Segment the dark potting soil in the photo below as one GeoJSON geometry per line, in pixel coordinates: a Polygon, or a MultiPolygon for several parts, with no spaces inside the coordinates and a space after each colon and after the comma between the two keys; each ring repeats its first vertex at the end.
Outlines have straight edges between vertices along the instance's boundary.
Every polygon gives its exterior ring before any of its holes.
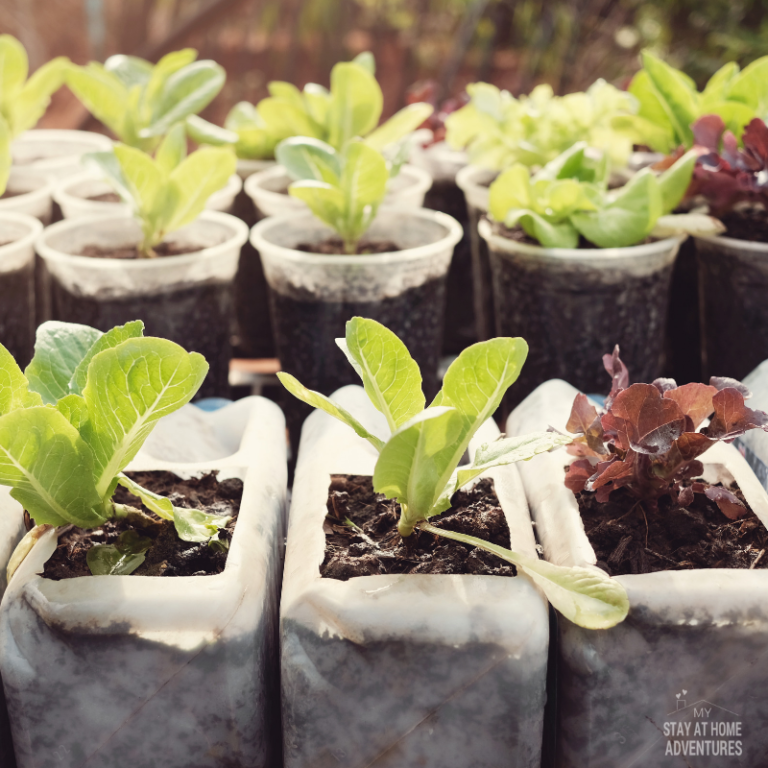
{"type": "MultiPolygon", "coordinates": [[[[511,576],[517,575],[515,567],[495,556],[477,548],[417,530],[407,538],[402,538],[396,529],[401,509],[398,503],[373,492],[371,476],[332,475],[327,504],[328,513],[324,527],[326,538],[325,556],[321,569],[321,576],[345,581],[356,576],[384,574],[469,574],[511,576]]],[[[435,527],[475,536],[506,548],[510,548],[510,532],[491,480],[486,478],[477,483],[472,489],[454,494],[451,509],[429,520],[435,527]]]]}
{"type": "MultiPolygon", "coordinates": [[[[86,561],[87,551],[95,544],[112,544],[123,531],[134,529],[142,536],[153,540],[143,563],[132,575],[171,576],[211,575],[221,573],[226,565],[227,552],[212,548],[206,543],[183,542],[176,533],[173,522],[162,519],[142,505],[139,500],[122,487],[118,487],[114,498],[120,503],[140,508],[147,518],[143,526],[124,520],[110,520],[100,528],[88,531],[75,527],[60,537],[57,549],[45,565],[43,577],[56,580],[92,575],[86,561]]],[[[207,513],[232,517],[220,534],[221,540],[231,540],[237,521],[243,489],[243,481],[233,478],[218,482],[215,471],[198,478],[183,480],[168,471],[147,472],[131,472],[125,473],[142,486],[158,494],[171,498],[175,506],[199,509],[207,513]]]]}
{"type": "Polygon", "coordinates": [[[0,341],[23,369],[31,360],[33,352],[35,333],[35,282],[34,259],[28,265],[16,270],[0,274],[0,341]]]}
{"type": "Polygon", "coordinates": [[[108,192],[89,196],[85,199],[92,201],[102,202],[117,203],[121,203],[121,198],[117,193],[113,192],[108,192]]]}
{"type": "Polygon", "coordinates": [[[195,399],[214,396],[228,397],[230,393],[228,380],[231,351],[230,331],[232,322],[232,285],[227,283],[207,283],[188,286],[158,293],[116,298],[111,297],[97,298],[76,294],[64,287],[55,277],[50,276],[54,319],[88,325],[103,331],[136,319],[142,320],[145,325],[145,335],[166,338],[180,345],[188,351],[197,351],[209,362],[210,369],[195,399]]]}
{"type": "Polygon", "coordinates": [[[509,410],[519,403],[543,381],[553,378],[563,378],[584,392],[602,392],[606,387],[606,376],[601,356],[619,344],[632,381],[651,381],[660,376],[662,371],[669,292],[672,264],[650,275],[637,276],[604,268],[599,270],[586,267],[577,261],[564,262],[556,269],[529,258],[506,254],[491,253],[496,312],[496,333],[501,336],[520,336],[528,342],[530,351],[520,377],[507,394],[505,405],[509,410]]]}
{"type": "Polygon", "coordinates": [[[479,235],[478,224],[485,214],[481,209],[470,207],[468,212],[470,237],[472,268],[473,302],[475,318],[475,329],[478,340],[483,341],[496,337],[495,301],[490,257],[487,242],[479,235]]]}
{"type": "MultiPolygon", "coordinates": [[[[86,245],[76,255],[98,258],[127,259],[138,259],[142,258],[136,246],[129,246],[118,248],[104,248],[94,245],[86,245]]],[[[203,250],[203,246],[193,246],[173,242],[165,243],[165,242],[155,246],[154,250],[157,257],[164,257],[181,255],[197,252],[203,250]]]]}
{"type": "MultiPolygon", "coordinates": [[[[326,255],[345,255],[343,241],[339,238],[332,237],[319,243],[304,243],[296,245],[296,250],[304,252],[326,255]]],[[[366,255],[387,253],[400,251],[402,249],[392,241],[381,241],[375,242],[361,241],[358,245],[354,255],[366,255]]]]}
{"type": "Polygon", "coordinates": [[[768,243],[768,212],[760,207],[750,207],[725,214],[719,217],[726,228],[725,236],[737,239],[756,242],[768,243]]]}
{"type": "MultiPolygon", "coordinates": [[[[651,573],[659,571],[716,568],[768,568],[768,531],[750,508],[742,519],[732,521],[724,516],[715,503],[702,494],[696,493],[692,504],[685,508],[677,507],[668,496],[660,499],[658,512],[649,510],[625,489],[617,489],[606,503],[598,502],[593,493],[584,491],[576,495],[586,533],[597,557],[598,565],[611,575],[651,573]]],[[[746,504],[743,494],[734,484],[729,489],[746,504]]]]}

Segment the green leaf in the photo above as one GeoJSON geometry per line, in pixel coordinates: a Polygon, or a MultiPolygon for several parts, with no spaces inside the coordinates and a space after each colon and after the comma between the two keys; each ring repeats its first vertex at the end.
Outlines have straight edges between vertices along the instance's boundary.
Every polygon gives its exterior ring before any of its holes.
{"type": "Polygon", "coordinates": [[[289,82],[281,81],[272,81],[267,85],[269,94],[274,98],[285,102],[300,110],[304,111],[304,104],[301,91],[296,86],[289,82]]]}
{"type": "Polygon", "coordinates": [[[501,223],[505,222],[510,211],[517,209],[529,209],[533,206],[531,195],[529,170],[523,164],[517,164],[502,172],[492,183],[489,189],[489,213],[494,220],[501,223]]]}
{"type": "Polygon", "coordinates": [[[636,139],[638,143],[646,143],[655,151],[666,153],[674,149],[678,143],[674,125],[647,71],[641,69],[632,80],[628,89],[631,94],[638,100],[640,106],[637,117],[631,116],[616,116],[613,120],[614,126],[620,121],[637,128],[636,139]]]}
{"type": "Polygon", "coordinates": [[[366,392],[374,405],[386,418],[391,430],[398,428],[424,409],[425,400],[421,385],[422,379],[418,364],[413,359],[404,344],[393,332],[374,320],[355,317],[346,322],[346,339],[335,340],[361,378],[366,392]]]}
{"type": "Polygon", "coordinates": [[[70,393],[69,384],[73,377],[78,366],[93,345],[102,335],[101,331],[82,325],[49,320],[37,328],[34,356],[24,372],[31,389],[41,395],[44,403],[55,403],[70,393]]]}
{"type": "Polygon", "coordinates": [[[153,71],[153,65],[148,61],[139,57],[121,54],[116,54],[108,58],[104,63],[104,69],[113,74],[129,89],[135,85],[144,86],[149,82],[153,71]]]}
{"type": "Polygon", "coordinates": [[[381,151],[386,147],[400,140],[417,129],[422,123],[430,117],[434,110],[431,104],[424,103],[414,103],[402,109],[368,135],[365,140],[368,145],[374,149],[381,151]]]}
{"type": "Polygon", "coordinates": [[[104,152],[88,153],[82,156],[81,162],[88,168],[98,173],[102,174],[120,197],[123,202],[135,207],[133,198],[123,174],[121,165],[113,151],[108,151],[104,152]]]}
{"type": "Polygon", "coordinates": [[[132,338],[113,348],[102,351],[93,357],[89,366],[87,382],[83,392],[89,415],[88,429],[83,435],[93,451],[95,468],[96,488],[101,496],[106,494],[115,478],[135,456],[159,419],[173,412],[191,400],[207,374],[208,365],[200,354],[187,352],[173,342],[156,338],[132,338]]]}
{"type": "Polygon", "coordinates": [[[629,613],[629,599],[623,586],[598,568],[556,566],[545,561],[528,557],[478,538],[436,527],[422,522],[419,527],[425,531],[439,536],[475,546],[496,555],[520,569],[540,587],[553,607],[566,618],[579,626],[589,629],[607,629],[621,623],[629,613]]]}
{"type": "Polygon", "coordinates": [[[185,120],[186,131],[191,139],[200,145],[219,146],[227,146],[236,144],[240,138],[236,132],[218,126],[204,119],[197,115],[189,115],[185,120]]]}
{"type": "Polygon", "coordinates": [[[88,420],[87,406],[81,395],[73,393],[62,398],[55,405],[56,409],[80,432],[88,420]]]}
{"type": "Polygon", "coordinates": [[[316,217],[334,229],[340,231],[344,229],[345,213],[345,197],[339,189],[324,182],[312,181],[298,181],[292,183],[289,188],[289,194],[305,203],[316,217]]]}
{"type": "Polygon", "coordinates": [[[87,380],[88,368],[93,357],[102,351],[115,347],[131,338],[139,338],[143,336],[144,326],[142,320],[130,321],[122,326],[117,326],[99,336],[79,362],[70,380],[68,387],[70,392],[81,394],[86,385],[87,380]]]}
{"type": "Polygon", "coordinates": [[[314,83],[308,83],[304,88],[303,95],[306,108],[311,119],[319,126],[324,126],[327,121],[327,117],[331,99],[329,91],[322,86],[314,83]]]}
{"type": "Polygon", "coordinates": [[[713,102],[707,112],[717,114],[722,118],[727,128],[737,137],[741,137],[746,126],[750,121],[756,117],[754,109],[749,106],[736,101],[713,102]]]}
{"type": "Polygon", "coordinates": [[[259,102],[258,112],[270,132],[278,140],[292,136],[302,136],[318,138],[324,138],[324,131],[315,122],[307,112],[303,105],[300,107],[281,99],[270,97],[259,102]]]}
{"type": "Polygon", "coordinates": [[[126,139],[124,130],[126,107],[128,100],[128,90],[116,75],[106,71],[99,63],[91,62],[85,67],[70,66],[67,70],[65,79],[68,86],[93,116],[110,129],[122,140],[126,139]]]}
{"type": "Polygon", "coordinates": [[[217,535],[219,530],[225,527],[231,517],[206,513],[199,510],[173,507],[173,516],[175,527],[180,540],[191,542],[205,542],[217,535]]]}
{"type": "Polygon", "coordinates": [[[0,99],[4,102],[8,100],[20,90],[26,81],[28,74],[28,59],[25,48],[16,38],[9,34],[1,34],[0,39],[0,99]]]}
{"type": "Polygon", "coordinates": [[[277,375],[280,381],[287,390],[298,399],[325,412],[351,427],[357,435],[367,440],[380,452],[384,445],[382,440],[371,433],[347,411],[320,393],[307,389],[294,376],[280,371],[277,375]]]}
{"type": "Polygon", "coordinates": [[[744,103],[753,109],[758,116],[764,119],[768,113],[768,56],[763,56],[750,64],[730,81],[730,86],[727,90],[727,99],[744,103]]]}
{"type": "Polygon", "coordinates": [[[158,202],[166,180],[166,175],[150,156],[138,149],[122,144],[117,144],[113,150],[120,166],[126,187],[131,196],[132,202],[138,215],[142,220],[145,231],[153,226],[157,215],[158,202]]]}
{"type": "Polygon", "coordinates": [[[355,63],[338,63],[333,68],[331,75],[331,99],[328,114],[328,143],[338,149],[343,148],[349,140],[355,137],[367,135],[377,124],[383,108],[383,97],[381,89],[374,76],[366,69],[355,63]]]}
{"type": "Polygon", "coordinates": [[[345,241],[357,241],[368,228],[386,194],[389,175],[385,160],[380,153],[358,140],[351,140],[345,149],[343,168],[339,186],[344,196],[344,230],[340,232],[345,241]]]}
{"type": "Polygon", "coordinates": [[[93,460],[91,451],[73,425],[56,409],[44,406],[13,410],[0,418],[0,484],[12,487],[11,495],[27,509],[37,524],[65,525],[69,522],[87,529],[100,525],[105,519],[100,496],[94,485],[92,472],[93,460]]]}
{"type": "Polygon", "coordinates": [[[570,222],[553,223],[533,211],[518,211],[507,217],[505,224],[511,227],[517,220],[526,233],[535,239],[545,248],[578,248],[578,233],[570,222]]]}
{"type": "Polygon", "coordinates": [[[162,57],[153,68],[151,76],[141,95],[140,104],[140,111],[145,117],[145,122],[149,122],[159,109],[159,101],[162,90],[169,77],[195,61],[197,57],[197,50],[190,48],[171,52],[162,57]]]}
{"type": "Polygon", "coordinates": [[[71,65],[66,57],[58,57],[41,66],[28,80],[13,100],[10,112],[12,119],[12,131],[15,136],[26,130],[33,128],[45,112],[50,102],[51,95],[60,88],[63,83],[67,69],[71,65]]]}
{"type": "Polygon", "coordinates": [[[230,149],[210,147],[204,147],[192,153],[170,174],[170,186],[177,191],[178,201],[170,219],[166,225],[166,231],[174,231],[194,221],[204,209],[207,202],[211,195],[225,186],[230,178],[236,171],[236,157],[230,149]]]}
{"type": "Polygon", "coordinates": [[[157,150],[155,157],[155,162],[166,174],[170,174],[185,158],[187,154],[186,134],[184,123],[179,123],[172,127],[163,139],[157,150]]]}
{"type": "Polygon", "coordinates": [[[362,67],[374,77],[376,73],[376,68],[375,59],[373,53],[369,51],[364,51],[355,56],[352,62],[362,67]]]}
{"type": "Polygon", "coordinates": [[[707,113],[709,104],[726,100],[732,83],[739,73],[739,65],[735,62],[728,62],[712,75],[702,92],[702,112],[707,113]]]}
{"type": "Polygon", "coordinates": [[[305,137],[292,137],[280,142],[275,151],[277,162],[286,168],[290,177],[294,180],[315,180],[338,186],[341,168],[338,156],[333,147],[317,139],[305,137]]]}
{"type": "Polygon", "coordinates": [[[15,409],[43,405],[42,398],[38,392],[30,391],[29,382],[8,350],[0,344],[0,416],[4,415],[15,409]]]}
{"type": "Polygon", "coordinates": [[[128,530],[120,534],[114,545],[104,545],[98,544],[91,547],[86,554],[86,560],[92,575],[128,575],[134,572],[145,560],[145,554],[152,545],[152,539],[140,536],[135,530],[128,530]]]}
{"type": "Polygon", "coordinates": [[[121,472],[117,477],[118,483],[128,490],[132,494],[140,499],[145,506],[160,517],[170,521],[174,520],[174,507],[170,499],[162,496],[144,488],[121,472]]]}
{"type": "Polygon", "coordinates": [[[666,214],[674,210],[681,202],[690,184],[698,155],[696,151],[690,150],[658,177],[658,182],[662,195],[662,214],[666,214]]]}

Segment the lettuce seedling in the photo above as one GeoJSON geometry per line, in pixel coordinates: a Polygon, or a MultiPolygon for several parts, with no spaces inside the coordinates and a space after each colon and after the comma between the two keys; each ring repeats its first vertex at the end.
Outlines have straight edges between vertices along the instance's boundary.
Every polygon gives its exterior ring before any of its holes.
{"type": "Polygon", "coordinates": [[[88,154],[84,161],[93,164],[104,174],[124,202],[128,203],[141,223],[143,238],[138,250],[142,257],[156,257],[154,249],[168,234],[194,221],[203,210],[208,199],[213,193],[225,186],[229,178],[236,170],[236,159],[230,148],[203,147],[186,156],[185,128],[178,123],[167,134],[160,145],[154,158],[138,149],[118,143],[111,152],[88,154]]]}
{"type": "Polygon", "coordinates": [[[392,434],[386,439],[375,435],[349,413],[322,394],[308,390],[287,372],[278,374],[283,385],[299,399],[339,419],[372,444],[379,453],[372,480],[375,491],[400,502],[399,533],[406,538],[416,529],[482,548],[515,565],[542,589],[554,606],[575,623],[592,628],[607,628],[623,620],[629,608],[625,589],[597,569],[559,567],[474,537],[434,527],[428,519],[449,509],[453,494],[488,469],[525,460],[569,442],[572,438],[549,432],[500,439],[480,446],[469,465],[459,466],[474,434],[497,409],[508,387],[517,379],[527,354],[527,344],[520,338],[499,338],[474,345],[464,350],[447,370],[442,389],[426,409],[419,367],[396,335],[372,319],[354,318],[346,324],[346,337],[336,341],[358,374],[372,403],[386,418],[392,434]]]}
{"type": "Polygon", "coordinates": [[[585,92],[556,97],[549,85],[539,85],[527,96],[517,99],[508,92],[486,83],[477,83],[467,86],[471,102],[446,118],[446,141],[455,149],[467,149],[470,163],[491,170],[502,170],[518,163],[531,168],[543,166],[580,141],[604,150],[612,166],[624,168],[632,149],[632,140],[612,128],[613,118],[618,115],[632,115],[638,110],[634,97],[599,79],[585,92]]]}
{"type": "MultiPolygon", "coordinates": [[[[135,321],[103,333],[83,325],[47,321],[38,328],[33,359],[23,374],[9,352],[0,344],[0,371],[4,383],[0,393],[0,484],[12,487],[11,496],[24,506],[38,526],[74,525],[85,529],[97,528],[113,517],[144,522],[140,511],[113,501],[118,484],[126,488],[161,518],[174,522],[179,537],[189,542],[213,538],[228,519],[174,506],[170,500],[141,487],[122,472],[134,458],[160,418],[171,413],[191,400],[206,376],[209,367],[204,358],[164,339],[143,337],[143,322],[135,321]]],[[[141,564],[148,542],[135,535],[124,534],[116,544],[93,547],[87,558],[93,574],[129,573],[141,564]]],[[[39,527],[25,544],[38,537],[39,527]]]]}
{"type": "Polygon", "coordinates": [[[680,203],[690,183],[697,155],[693,150],[680,158],[659,177],[649,169],[641,170],[624,186],[614,191],[607,188],[607,162],[591,160],[585,152],[586,144],[576,145],[532,176],[526,165],[518,164],[503,172],[491,185],[489,195],[489,214],[492,219],[509,228],[519,226],[545,248],[578,248],[579,235],[600,248],[633,246],[652,236],[662,237],[690,231],[712,234],[723,230],[711,218],[668,215],[680,203]]]}
{"type": "Polygon", "coordinates": [[[199,117],[198,113],[208,105],[223,87],[226,76],[223,67],[210,60],[196,61],[198,51],[189,48],[166,54],[156,65],[135,56],[115,55],[108,58],[104,64],[93,62],[84,67],[69,65],[65,82],[90,112],[116,135],[122,143],[149,152],[153,151],[174,125],[182,123],[189,137],[199,143],[218,145],[235,143],[238,136],[199,117]]]}
{"type": "Polygon", "coordinates": [[[639,102],[638,114],[631,116],[617,116],[613,122],[614,128],[627,132],[634,142],[646,145],[658,152],[667,153],[682,145],[687,150],[694,146],[694,136],[691,125],[699,118],[708,114],[717,114],[736,136],[740,136],[745,126],[753,119],[768,113],[768,56],[760,58],[741,71],[735,62],[728,62],[712,76],[702,92],[698,91],[693,80],[684,73],[672,67],[648,51],[642,51],[643,69],[635,75],[628,90],[639,102]]]}
{"type": "Polygon", "coordinates": [[[66,57],[57,57],[42,66],[28,79],[29,64],[25,48],[16,38],[8,34],[1,34],[0,39],[0,195],[5,191],[11,164],[10,146],[13,140],[24,131],[34,127],[49,105],[51,96],[63,84],[65,72],[69,61],[66,57]]]}
{"type": "Polygon", "coordinates": [[[352,61],[338,63],[332,68],[330,90],[316,84],[307,84],[302,92],[291,83],[276,81],[268,85],[270,95],[255,106],[247,102],[237,103],[228,116],[224,126],[239,135],[236,150],[239,157],[262,159],[271,158],[280,140],[296,136],[313,138],[325,142],[340,152],[352,138],[363,137],[371,147],[380,150],[398,143],[418,127],[433,111],[432,106],[424,103],[410,104],[377,128],[383,107],[383,94],[375,76],[375,63],[372,55],[366,51],[352,61]]]}
{"type": "Polygon", "coordinates": [[[390,173],[386,161],[381,153],[360,139],[351,139],[339,153],[330,145],[315,139],[298,138],[286,139],[277,147],[277,159],[295,180],[289,187],[289,194],[305,202],[315,216],[336,231],[342,240],[345,254],[357,253],[360,240],[371,224],[386,193],[390,173]]]}
{"type": "Polygon", "coordinates": [[[753,428],[768,431],[768,414],[750,409],[744,404],[750,393],[744,385],[730,378],[712,377],[709,385],[692,383],[678,387],[673,379],[658,379],[651,384],[638,383],[630,385],[627,368],[621,360],[618,345],[612,354],[603,356],[603,363],[612,380],[612,386],[603,410],[594,405],[582,393],[576,396],[566,429],[579,436],[567,450],[581,458],[571,464],[565,478],[565,485],[575,493],[585,491],[594,492],[598,502],[606,502],[615,489],[625,488],[650,510],[658,508],[658,500],[665,495],[682,508],[690,505],[696,493],[702,493],[715,502],[726,517],[734,521],[746,513],[745,505],[729,490],[694,480],[704,472],[699,457],[719,440],[729,443],[753,428]],[[700,428],[709,417],[709,425],[700,428]]]}

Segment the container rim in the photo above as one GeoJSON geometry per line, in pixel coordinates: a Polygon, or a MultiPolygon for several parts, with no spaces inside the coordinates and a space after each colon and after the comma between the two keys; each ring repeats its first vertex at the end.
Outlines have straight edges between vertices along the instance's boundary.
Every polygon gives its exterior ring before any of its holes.
{"type": "Polygon", "coordinates": [[[737,238],[729,237],[725,235],[695,235],[693,239],[711,244],[722,244],[728,247],[768,254],[768,243],[753,241],[742,240],[737,238]]]}
{"type": "Polygon", "coordinates": [[[0,258],[12,249],[14,250],[29,246],[33,246],[36,240],[43,231],[43,224],[39,219],[27,214],[18,213],[14,211],[0,211],[0,224],[7,221],[29,227],[29,232],[18,239],[0,246],[0,258]]]}

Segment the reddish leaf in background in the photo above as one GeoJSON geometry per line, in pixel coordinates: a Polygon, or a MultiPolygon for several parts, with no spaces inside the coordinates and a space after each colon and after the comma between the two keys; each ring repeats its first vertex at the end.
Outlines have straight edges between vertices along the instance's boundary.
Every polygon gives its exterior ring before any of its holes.
{"type": "Polygon", "coordinates": [[[761,428],[768,432],[768,416],[763,412],[750,409],[744,404],[744,397],[736,388],[728,387],[718,392],[713,398],[714,414],[709,425],[704,431],[710,438],[730,441],[750,430],[756,428],[761,428]]]}
{"type": "Polygon", "coordinates": [[[746,150],[760,163],[760,167],[764,167],[768,162],[768,127],[762,119],[753,119],[746,127],[742,135],[742,141],[746,150]]]}
{"type": "Polygon", "coordinates": [[[714,407],[712,401],[713,397],[718,391],[714,386],[697,383],[690,383],[664,393],[664,397],[674,400],[678,405],[683,413],[691,418],[694,429],[698,428],[703,421],[712,414],[714,407]]]}
{"type": "Polygon", "coordinates": [[[610,408],[616,396],[623,390],[629,386],[629,374],[626,367],[619,357],[619,346],[615,345],[612,355],[607,354],[602,357],[605,369],[612,378],[612,384],[610,392],[606,400],[606,408],[610,408]]]}
{"type": "Polygon", "coordinates": [[[713,153],[718,153],[720,149],[720,140],[726,129],[726,127],[722,119],[719,115],[712,114],[703,116],[693,123],[691,127],[694,138],[694,143],[697,147],[701,147],[708,150],[713,153]]]}
{"type": "Polygon", "coordinates": [[[568,468],[565,479],[565,486],[575,494],[581,492],[589,479],[594,473],[594,468],[588,459],[583,459],[572,462],[568,468]]]}
{"type": "Polygon", "coordinates": [[[566,425],[566,430],[571,433],[584,435],[588,448],[597,455],[604,455],[606,451],[603,441],[603,431],[598,410],[584,394],[579,393],[574,401],[569,419],[566,425]]]}
{"type": "Polygon", "coordinates": [[[741,393],[745,400],[752,398],[752,393],[747,386],[737,380],[729,377],[713,377],[710,378],[710,385],[715,387],[719,391],[728,388],[733,388],[741,393]]]}
{"type": "Polygon", "coordinates": [[[627,450],[631,448],[636,451],[654,455],[664,453],[669,450],[675,440],[683,433],[685,426],[685,417],[676,402],[662,396],[655,386],[647,384],[634,384],[618,394],[610,411],[602,419],[604,429],[615,433],[622,449],[627,450]]]}
{"type": "Polygon", "coordinates": [[[736,520],[742,517],[747,513],[747,509],[743,503],[732,493],[723,487],[717,486],[709,486],[704,492],[707,497],[716,503],[723,514],[731,520],[736,520]]]}

